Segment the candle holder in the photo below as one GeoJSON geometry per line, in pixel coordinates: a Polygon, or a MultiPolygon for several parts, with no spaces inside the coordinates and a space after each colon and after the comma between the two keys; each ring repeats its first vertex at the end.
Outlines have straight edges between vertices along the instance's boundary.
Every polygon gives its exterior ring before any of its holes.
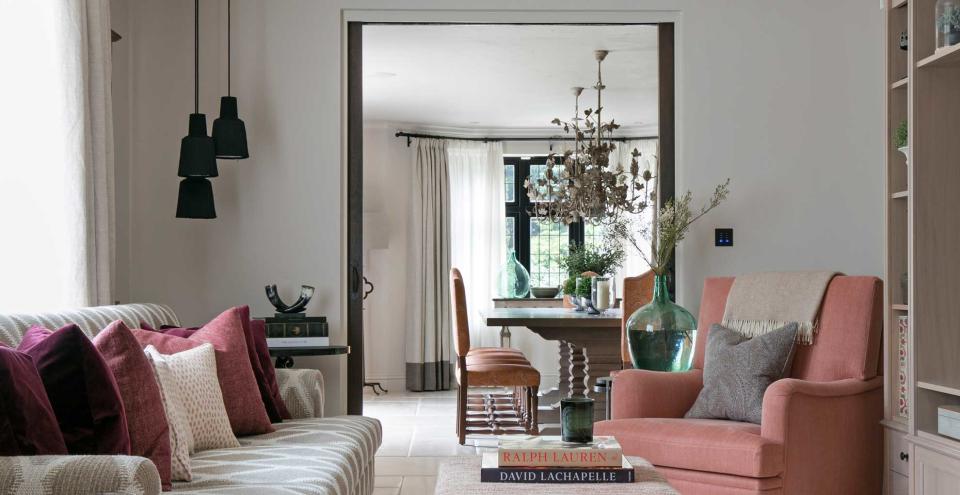
{"type": "Polygon", "coordinates": [[[594,399],[583,397],[573,397],[561,399],[561,437],[564,442],[579,443],[589,443],[593,441],[593,421],[594,399]]]}
{"type": "Polygon", "coordinates": [[[591,281],[591,296],[590,300],[592,308],[600,314],[611,307],[611,278],[604,276],[594,276],[591,281]]]}

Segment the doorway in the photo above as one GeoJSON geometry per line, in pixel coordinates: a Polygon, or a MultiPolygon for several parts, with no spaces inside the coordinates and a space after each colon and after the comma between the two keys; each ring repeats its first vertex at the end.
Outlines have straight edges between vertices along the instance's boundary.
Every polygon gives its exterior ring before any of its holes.
{"type": "MultiPolygon", "coordinates": [[[[364,359],[378,359],[378,356],[364,356],[364,296],[369,287],[364,282],[364,220],[370,221],[370,214],[364,215],[364,96],[363,43],[365,26],[410,25],[412,21],[407,17],[415,13],[405,13],[406,19],[389,22],[374,19],[383,16],[367,13],[358,13],[353,16],[346,16],[346,66],[347,70],[346,119],[347,123],[346,162],[346,240],[347,320],[348,344],[352,350],[347,362],[347,408],[349,414],[361,414],[363,410],[363,385],[365,381],[364,359]]],[[[554,22],[547,25],[563,26],[594,25],[619,26],[640,25],[656,27],[659,50],[658,55],[657,114],[660,168],[660,203],[670,199],[674,193],[675,147],[675,23],[671,22],[657,22],[602,23],[594,22],[554,22]]],[[[428,22],[415,22],[414,25],[469,25],[478,23],[432,20],[428,22]]],[[[492,22],[486,25],[518,25],[492,22]]],[[[544,26],[543,22],[528,25],[544,26]]],[[[636,17],[647,17],[640,12],[636,17]]]]}

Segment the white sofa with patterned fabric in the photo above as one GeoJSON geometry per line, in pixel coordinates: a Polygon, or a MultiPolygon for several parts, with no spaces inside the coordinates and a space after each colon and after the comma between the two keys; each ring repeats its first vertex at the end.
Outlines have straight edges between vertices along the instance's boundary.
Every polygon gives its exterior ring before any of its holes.
{"type": "MultiPolygon", "coordinates": [[[[369,495],[373,492],[374,456],[382,440],[381,425],[376,419],[358,416],[323,417],[323,378],[319,371],[300,369],[277,369],[277,376],[282,397],[294,419],[275,424],[276,432],[263,435],[240,437],[241,447],[197,452],[191,459],[193,482],[173,484],[175,493],[369,495]]],[[[160,493],[160,481],[156,467],[147,458],[127,456],[23,456],[19,457],[0,457],[0,494],[99,494],[103,493],[152,494],[160,493]]],[[[91,337],[114,320],[121,319],[132,328],[139,327],[141,321],[158,328],[162,324],[180,325],[180,321],[169,307],[155,304],[129,304],[87,308],[56,313],[29,315],[0,315],[0,341],[15,348],[26,330],[35,323],[54,330],[71,322],[76,324],[91,337]]]]}

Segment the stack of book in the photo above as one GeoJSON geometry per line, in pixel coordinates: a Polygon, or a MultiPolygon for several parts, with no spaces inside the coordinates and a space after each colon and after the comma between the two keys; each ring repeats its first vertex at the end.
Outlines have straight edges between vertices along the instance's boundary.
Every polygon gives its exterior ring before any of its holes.
{"type": "Polygon", "coordinates": [[[268,347],[275,348],[317,347],[330,345],[328,324],[325,316],[307,316],[303,313],[287,314],[278,313],[273,317],[265,318],[266,334],[268,347]]]}
{"type": "Polygon", "coordinates": [[[613,436],[594,436],[594,441],[586,444],[563,442],[559,436],[525,436],[516,438],[504,438],[500,440],[497,452],[488,452],[483,454],[481,472],[481,482],[532,483],[629,483],[634,481],[634,470],[625,457],[619,444],[613,436]]]}

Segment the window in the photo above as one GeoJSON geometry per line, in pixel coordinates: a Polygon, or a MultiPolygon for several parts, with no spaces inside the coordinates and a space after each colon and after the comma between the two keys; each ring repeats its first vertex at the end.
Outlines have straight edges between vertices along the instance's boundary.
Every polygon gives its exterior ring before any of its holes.
{"type": "Polygon", "coordinates": [[[559,264],[560,257],[566,253],[572,243],[581,244],[586,242],[592,245],[602,242],[602,227],[589,224],[577,223],[569,226],[530,216],[531,204],[523,184],[526,178],[530,177],[534,180],[545,172],[547,156],[534,156],[530,157],[505,157],[506,215],[506,241],[508,250],[514,250],[519,261],[529,270],[531,277],[531,287],[548,287],[559,286],[566,278],[566,274],[559,264]]]}

